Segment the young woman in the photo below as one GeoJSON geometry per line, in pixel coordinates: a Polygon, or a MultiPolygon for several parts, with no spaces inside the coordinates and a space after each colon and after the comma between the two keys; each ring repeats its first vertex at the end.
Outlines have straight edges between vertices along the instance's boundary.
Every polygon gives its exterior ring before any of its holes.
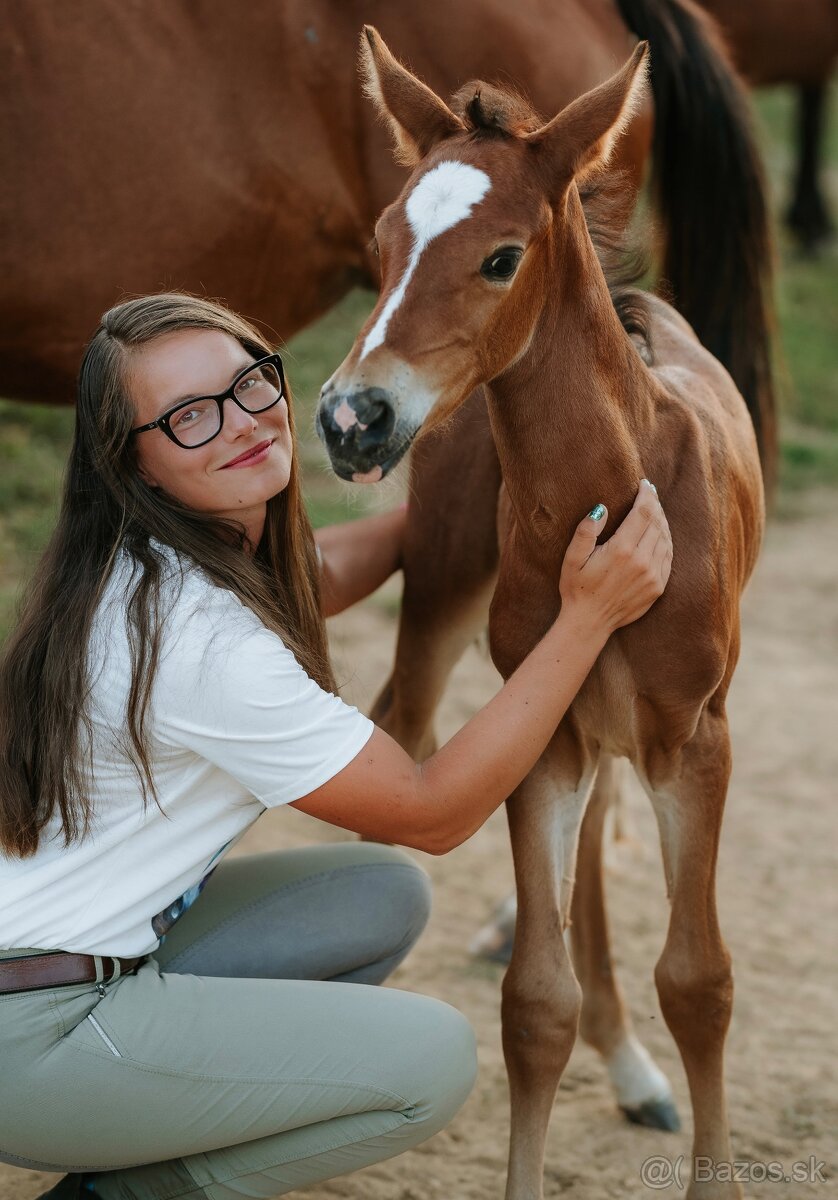
{"type": "Polygon", "coordinates": [[[471,1089],[475,1068],[472,1031],[456,1010],[424,996],[374,987],[400,962],[422,929],[429,908],[426,877],[400,849],[359,842],[219,861],[265,809],[290,804],[347,830],[441,855],[470,837],[518,784],[540,754],[611,632],[644,612],[664,589],[672,557],[668,527],[653,488],[643,481],[634,508],[607,544],[595,546],[606,510],[600,504],[581,522],[561,567],[562,611],[553,626],[495,698],[429,760],[417,765],[383,732],[335,696],[322,618],[367,594],[398,566],[403,514],[397,513],[322,531],[316,546],[301,500],[292,414],[279,358],[251,325],[217,305],[175,293],[130,301],[106,313],[86,352],[80,374],[76,430],[60,516],[0,669],[0,1160],[69,1174],[47,1195],[118,1200],[272,1197],[394,1155],[432,1135],[453,1116],[471,1089]]]}

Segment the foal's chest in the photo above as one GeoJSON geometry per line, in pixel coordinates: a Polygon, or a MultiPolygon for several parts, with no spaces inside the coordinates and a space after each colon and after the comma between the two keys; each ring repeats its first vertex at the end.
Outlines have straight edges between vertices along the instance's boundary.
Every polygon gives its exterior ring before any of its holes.
{"type": "Polygon", "coordinates": [[[635,759],[640,751],[640,736],[637,687],[634,675],[618,641],[613,640],[606,645],[573,703],[571,712],[585,739],[594,742],[603,752],[635,759]]]}
{"type": "MultiPolygon", "coordinates": [[[[571,707],[571,711],[584,739],[602,751],[635,759],[639,750],[638,692],[635,675],[617,637],[612,638],[602,651],[571,707]]],[[[502,570],[495,596],[490,624],[490,639],[493,658],[502,675],[507,678],[546,631],[557,615],[559,605],[557,580],[551,591],[535,570],[527,574],[520,569],[506,576],[502,570]]]]}

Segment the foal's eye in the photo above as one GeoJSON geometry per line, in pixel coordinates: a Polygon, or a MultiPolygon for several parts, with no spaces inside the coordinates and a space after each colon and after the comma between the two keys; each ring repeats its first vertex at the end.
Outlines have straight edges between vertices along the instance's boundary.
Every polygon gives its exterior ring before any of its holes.
{"type": "Polygon", "coordinates": [[[512,278],[523,256],[523,250],[517,247],[503,247],[485,259],[481,267],[481,275],[491,281],[505,282],[512,278]]]}

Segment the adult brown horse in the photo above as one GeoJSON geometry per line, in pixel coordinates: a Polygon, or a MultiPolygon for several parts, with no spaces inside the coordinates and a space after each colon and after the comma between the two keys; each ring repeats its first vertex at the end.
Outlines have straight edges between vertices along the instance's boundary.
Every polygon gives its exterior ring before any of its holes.
{"type": "MultiPolygon", "coordinates": [[[[373,19],[434,87],[447,93],[472,74],[524,82],[535,103],[551,112],[604,79],[630,50],[635,34],[662,27],[664,37],[681,38],[691,12],[676,0],[640,0],[628,21],[624,0],[458,0],[457,4],[395,0],[251,0],[245,8],[216,0],[85,0],[84,5],[28,4],[0,0],[4,102],[0,114],[0,396],[69,402],[82,346],[103,311],[121,295],[180,287],[226,298],[235,308],[257,316],[284,338],[320,314],[355,284],[376,285],[377,267],[366,251],[376,215],[398,192],[405,176],[392,162],[383,132],[359,96],[353,67],[358,29],[373,19]]],[[[744,279],[768,268],[740,258],[747,228],[762,217],[735,204],[727,211],[703,202],[705,192],[722,202],[743,194],[750,160],[731,149],[724,132],[725,107],[687,57],[676,66],[684,86],[657,110],[658,129],[671,130],[667,156],[660,161],[661,231],[667,247],[664,271],[680,306],[708,345],[729,365],[743,390],[750,391],[767,363],[766,343],[753,336],[745,354],[720,343],[731,313],[745,313],[753,333],[761,323],[751,310],[759,294],[744,279]],[[722,274],[709,262],[703,246],[721,237],[722,274]]],[[[652,139],[648,107],[619,148],[622,163],[639,177],[652,139]]],[[[673,67],[655,83],[666,89],[673,67]]]]}
{"type": "Polygon", "coordinates": [[[714,15],[722,28],[738,68],[751,84],[758,87],[784,83],[796,85],[798,93],[798,155],[793,194],[785,219],[805,250],[814,250],[831,234],[833,227],[819,174],[824,137],[829,82],[838,58],[838,0],[698,0],[702,7],[714,15]]]}
{"type": "MultiPolygon", "coordinates": [[[[480,83],[465,86],[448,106],[392,57],[373,29],[366,30],[369,92],[391,125],[400,155],[415,167],[399,199],[384,212],[376,229],[382,264],[382,296],[347,358],[323,389],[317,418],[335,470],[344,477],[375,482],[399,459],[421,427],[438,427],[483,383],[505,486],[500,574],[489,620],[492,655],[507,677],[553,621],[560,604],[557,566],[581,515],[601,496],[611,502],[608,530],[626,514],[642,474],[658,481],[675,540],[676,560],[666,593],[644,618],[612,637],[537,766],[507,804],[519,899],[518,931],[503,994],[503,1033],[513,1106],[507,1200],[539,1198],[546,1129],[555,1091],[574,1041],[582,997],[561,936],[569,921],[578,834],[601,754],[629,757],[652,801],[659,825],[671,911],[666,943],[655,973],[661,1007],[684,1060],[694,1113],[694,1155],[706,1162],[732,1162],[723,1084],[723,1048],[732,1005],[732,974],[716,915],[715,867],[731,758],[725,699],[739,651],[739,598],[757,557],[764,519],[762,478],[753,422],[730,377],[671,306],[650,296],[610,290],[591,239],[578,191],[607,159],[645,85],[645,44],[619,73],[544,125],[518,96],[480,83]]],[[[689,1199],[729,1200],[742,1194],[737,1182],[695,1174],[689,1199]]],[[[445,491],[451,506],[459,500],[461,478],[452,476],[445,491]]]]}

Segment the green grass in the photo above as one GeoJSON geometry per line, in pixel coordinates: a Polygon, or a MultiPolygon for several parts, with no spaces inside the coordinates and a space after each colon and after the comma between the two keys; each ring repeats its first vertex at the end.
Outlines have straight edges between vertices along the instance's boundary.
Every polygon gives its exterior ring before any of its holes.
{"type": "MultiPolygon", "coordinates": [[[[778,221],[778,260],[777,312],[779,322],[778,373],[783,411],[780,474],[780,507],[786,496],[795,495],[809,487],[838,484],[838,244],[832,243],[817,260],[801,254],[778,221]]],[[[756,112],[774,210],[779,215],[787,206],[794,159],[794,145],[789,132],[794,128],[796,99],[791,88],[772,88],[757,95],[756,112]]],[[[833,217],[838,221],[838,89],[832,86],[827,121],[825,185],[833,217]]]]}
{"type": "MultiPolygon", "coordinates": [[[[778,237],[780,261],[778,303],[781,337],[781,368],[784,413],[781,470],[781,507],[813,486],[838,486],[838,251],[834,246],[818,260],[803,259],[781,230],[778,237]]],[[[20,581],[28,575],[53,526],[65,459],[72,434],[73,413],[65,409],[0,402],[0,638],[9,626],[20,581]]],[[[314,410],[320,386],[346,354],[373,301],[369,294],[355,293],[317,324],[294,338],[284,350],[295,398],[307,503],[315,526],[343,520],[392,500],[392,490],[354,488],[336,481],[313,431],[314,410]]],[[[790,89],[773,89],[757,97],[757,114],[776,212],[786,203],[792,158],[791,130],[794,100],[790,89]]],[[[838,218],[838,97],[834,88],[829,118],[828,187],[832,211],[838,218]]]]}

